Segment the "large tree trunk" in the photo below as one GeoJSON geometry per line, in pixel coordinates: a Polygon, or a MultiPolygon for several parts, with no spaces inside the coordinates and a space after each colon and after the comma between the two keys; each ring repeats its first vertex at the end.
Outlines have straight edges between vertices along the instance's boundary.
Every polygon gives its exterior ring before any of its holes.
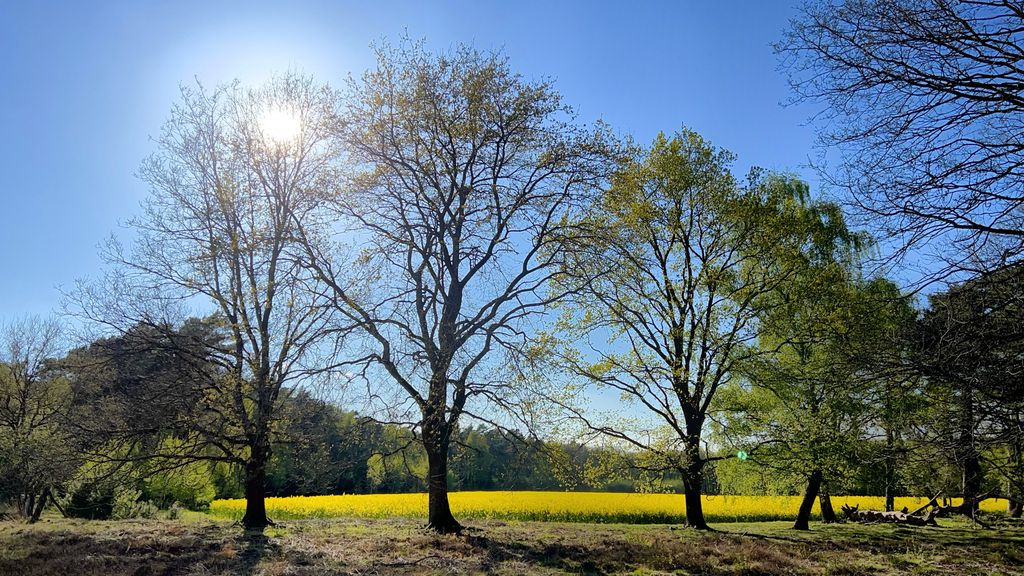
{"type": "Polygon", "coordinates": [[[705,462],[700,452],[700,442],[703,425],[703,419],[693,411],[684,410],[687,436],[685,440],[687,465],[680,470],[684,486],[685,513],[687,526],[699,530],[705,530],[709,529],[704,516],[702,500],[704,474],[703,470],[705,462]]]}
{"type": "Polygon", "coordinates": [[[1021,518],[1024,513],[1024,502],[1020,501],[1021,495],[1017,494],[1013,494],[1014,500],[1009,501],[1007,511],[1008,516],[1012,518],[1021,518]]]}
{"type": "Polygon", "coordinates": [[[959,458],[962,469],[962,493],[964,505],[969,507],[973,502],[973,508],[964,511],[973,519],[977,508],[983,480],[983,476],[974,431],[974,418],[973,390],[969,385],[962,391],[961,400],[959,451],[959,458]]]}
{"type": "Polygon", "coordinates": [[[451,513],[448,496],[448,457],[447,442],[429,442],[424,442],[428,459],[428,527],[440,533],[459,533],[463,528],[451,513]]]}
{"type": "Polygon", "coordinates": [[[31,523],[37,522],[40,518],[46,503],[49,492],[48,490],[44,490],[39,496],[34,505],[31,509],[28,520],[31,523]]]}
{"type": "Polygon", "coordinates": [[[827,484],[823,483],[820,490],[819,499],[819,505],[821,512],[823,523],[837,523],[837,518],[834,509],[832,505],[829,492],[827,488],[827,484]]]}
{"type": "Polygon", "coordinates": [[[970,506],[970,510],[965,509],[965,513],[973,518],[979,506],[978,498],[981,494],[981,490],[983,477],[979,456],[972,449],[972,453],[967,456],[963,462],[963,477],[962,481],[963,501],[965,507],[970,506]]]}
{"type": "Polygon", "coordinates": [[[704,531],[709,528],[704,517],[702,502],[703,478],[703,462],[698,462],[687,467],[682,473],[685,492],[684,496],[685,505],[686,526],[704,531]]]}
{"type": "Polygon", "coordinates": [[[245,467],[245,484],[246,512],[242,519],[243,526],[248,529],[262,529],[271,523],[267,516],[265,503],[266,491],[266,469],[270,454],[269,445],[265,443],[251,449],[250,458],[245,467]]]}
{"type": "Polygon", "coordinates": [[[814,502],[818,496],[822,480],[822,474],[821,470],[814,470],[810,475],[808,479],[808,483],[793,528],[799,530],[809,530],[809,522],[814,502]]]}
{"type": "Polygon", "coordinates": [[[18,514],[27,521],[32,523],[32,513],[35,507],[35,493],[26,493],[19,496],[18,503],[18,514]]]}
{"type": "Polygon", "coordinates": [[[884,510],[889,512],[894,511],[894,498],[895,498],[893,490],[890,486],[886,486],[885,493],[885,499],[884,510]]]}

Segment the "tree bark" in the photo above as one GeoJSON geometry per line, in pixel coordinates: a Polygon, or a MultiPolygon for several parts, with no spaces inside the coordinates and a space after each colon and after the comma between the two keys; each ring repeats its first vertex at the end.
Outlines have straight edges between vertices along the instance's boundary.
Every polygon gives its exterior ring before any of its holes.
{"type": "Polygon", "coordinates": [[[981,493],[981,486],[983,478],[980,459],[976,453],[972,449],[972,453],[964,459],[963,468],[963,501],[966,506],[973,502],[973,506],[971,510],[965,510],[972,518],[979,505],[978,498],[981,493]]]}
{"type": "Polygon", "coordinates": [[[447,445],[443,442],[426,442],[425,446],[428,459],[428,527],[440,533],[459,533],[463,528],[451,512],[448,496],[448,481],[447,474],[448,470],[447,445]]]}
{"type": "Polygon", "coordinates": [[[885,511],[894,511],[894,502],[895,470],[896,465],[895,458],[895,440],[893,430],[886,428],[885,466],[885,511]]]}
{"type": "Polygon", "coordinates": [[[973,503],[973,508],[964,512],[973,518],[977,509],[983,477],[974,431],[974,412],[973,389],[967,384],[965,388],[961,393],[961,403],[959,448],[962,471],[962,494],[965,507],[973,503]]]}
{"type": "Polygon", "coordinates": [[[798,515],[794,524],[793,529],[802,530],[809,530],[809,522],[814,502],[818,496],[821,485],[822,478],[822,474],[821,470],[814,470],[809,476],[806,490],[799,509],[798,515]]]}
{"type": "Polygon", "coordinates": [[[825,485],[823,484],[820,490],[819,499],[819,505],[821,512],[823,522],[827,524],[837,522],[837,518],[831,502],[830,494],[825,485]]]}
{"type": "Polygon", "coordinates": [[[703,513],[702,498],[703,479],[702,462],[686,468],[683,473],[686,525],[689,527],[701,530],[705,530],[709,529],[703,513]]]}
{"type": "MultiPolygon", "coordinates": [[[[1019,500],[1011,500],[1008,504],[1007,513],[1009,517],[1014,518],[1021,518],[1024,513],[1024,503],[1019,500]]],[[[1022,496],[1015,494],[1011,495],[1018,499],[1022,496]]]]}
{"type": "Polygon", "coordinates": [[[271,523],[267,515],[265,503],[266,489],[266,469],[270,454],[269,445],[266,444],[252,448],[250,458],[245,467],[245,484],[246,512],[242,519],[243,526],[248,529],[262,529],[271,523]]]}
{"type": "Polygon", "coordinates": [[[19,499],[19,514],[27,521],[31,523],[32,521],[32,513],[35,507],[35,493],[25,493],[19,499]]]}
{"type": "Polygon", "coordinates": [[[48,490],[44,490],[39,496],[30,512],[28,523],[34,523],[39,520],[46,503],[49,492],[48,490]]]}

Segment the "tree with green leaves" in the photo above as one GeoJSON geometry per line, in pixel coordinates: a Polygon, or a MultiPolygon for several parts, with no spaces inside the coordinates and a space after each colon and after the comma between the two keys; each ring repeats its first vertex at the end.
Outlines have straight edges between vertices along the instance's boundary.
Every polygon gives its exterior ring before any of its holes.
{"type": "Polygon", "coordinates": [[[332,404],[311,394],[307,390],[300,389],[291,393],[284,403],[278,423],[279,441],[268,469],[268,493],[277,496],[370,492],[367,478],[368,462],[374,453],[388,450],[383,445],[385,433],[383,425],[332,404]]]}
{"type": "Polygon", "coordinates": [[[703,438],[719,390],[738,375],[740,367],[766,352],[757,346],[767,318],[793,288],[794,281],[815,262],[832,256],[837,244],[848,240],[848,233],[833,205],[810,201],[807,185],[790,177],[754,171],[745,186],[739,185],[729,171],[732,155],[715,147],[694,132],[685,129],[670,137],[660,135],[644,153],[624,163],[584,223],[591,233],[576,245],[575,256],[560,278],[573,294],[558,327],[566,346],[556,355],[565,370],[586,389],[610,390],[621,395],[623,417],[595,415],[563,402],[588,429],[605,434],[647,455],[647,465],[678,470],[684,481],[687,525],[707,529],[701,502],[706,464],[728,456],[710,454],[703,438]]]}
{"type": "Polygon", "coordinates": [[[894,511],[895,496],[907,494],[907,470],[914,457],[911,437],[924,419],[927,401],[922,392],[920,375],[908,367],[912,348],[906,337],[913,329],[917,314],[912,297],[904,293],[892,282],[881,277],[856,286],[853,303],[855,310],[845,348],[841,349],[843,362],[855,370],[853,377],[861,385],[869,409],[868,432],[862,440],[861,461],[869,466],[882,464],[881,487],[885,497],[884,511],[894,511]]]}
{"type": "Polygon", "coordinates": [[[896,401],[889,380],[879,377],[866,358],[878,352],[913,318],[912,311],[893,284],[884,279],[860,280],[851,265],[856,246],[841,247],[836,260],[808,267],[766,319],[758,346],[765,352],[744,367],[743,378],[731,383],[721,405],[728,415],[720,420],[720,436],[732,445],[746,446],[754,454],[751,463],[806,480],[803,500],[793,528],[807,530],[814,500],[818,498],[824,521],[836,521],[829,494],[831,489],[848,487],[846,480],[862,457],[859,452],[867,442],[871,427],[879,423],[888,435],[905,422],[893,423],[896,401]]]}

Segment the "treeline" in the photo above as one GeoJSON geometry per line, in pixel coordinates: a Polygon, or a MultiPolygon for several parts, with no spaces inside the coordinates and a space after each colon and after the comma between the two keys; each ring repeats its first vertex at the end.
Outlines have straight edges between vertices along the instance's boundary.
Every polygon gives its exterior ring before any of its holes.
{"type": "MultiPolygon", "coordinates": [[[[20,361],[5,361],[0,377],[5,432],[0,448],[0,496],[28,518],[38,518],[45,504],[52,504],[69,517],[120,518],[151,514],[174,505],[201,511],[215,498],[244,498],[244,470],[236,463],[194,449],[193,429],[168,430],[167,422],[185,422],[196,399],[173,394],[169,403],[158,399],[160,395],[178,391],[195,373],[191,365],[156,342],[168,335],[142,327],[121,336],[101,339],[59,357],[59,326],[51,321],[32,319],[6,326],[2,337],[6,351],[18,351],[20,361]]],[[[268,496],[404,492],[426,490],[427,457],[409,427],[379,422],[323,401],[300,389],[285,389],[275,426],[278,442],[268,465],[266,487],[268,496]]],[[[621,454],[580,445],[544,443],[493,428],[471,427],[458,431],[450,452],[449,482],[454,489],[483,490],[637,489],[627,470],[612,474],[611,460],[621,465],[621,454]]],[[[198,320],[182,330],[200,329],[198,320]]]]}
{"type": "MultiPolygon", "coordinates": [[[[958,494],[967,482],[975,494],[1019,494],[1021,439],[1015,407],[1022,402],[1017,381],[996,378],[1012,369],[1013,350],[1005,344],[1019,342],[1020,271],[1005,270],[1001,275],[977,280],[931,298],[931,307],[919,315],[902,303],[887,336],[865,343],[877,354],[870,361],[848,349],[827,358],[831,366],[856,360],[862,372],[859,383],[820,381],[819,405],[780,408],[780,388],[767,388],[767,376],[756,390],[737,380],[719,407],[742,418],[716,430],[717,441],[749,449],[747,459],[715,459],[729,452],[704,454],[713,463],[705,472],[702,490],[710,494],[800,494],[808,476],[817,472],[824,506],[828,493],[888,496],[958,494]]],[[[4,349],[22,351],[22,363],[4,363],[2,412],[8,425],[20,414],[27,416],[21,437],[5,433],[0,453],[0,494],[27,517],[38,516],[47,500],[68,516],[99,518],[146,516],[174,506],[202,510],[215,498],[244,498],[244,470],[236,463],[189,452],[191,429],[170,432],[157,422],[183,421],[195,399],[173,396],[174,404],[155,401],[155,395],[178,389],[194,369],[144,334],[167,336],[142,327],[119,337],[101,339],[57,358],[59,326],[37,319],[8,325],[3,334],[4,349]]],[[[279,412],[276,447],[267,467],[267,496],[419,492],[427,489],[428,460],[411,427],[378,422],[323,400],[302,389],[285,389],[279,412]]],[[[455,490],[560,490],[685,492],[681,475],[670,467],[654,466],[656,455],[628,449],[525,438],[512,431],[479,425],[458,429],[449,452],[448,484],[455,490]]],[[[784,383],[806,382],[811,365],[804,360],[802,378],[787,377],[784,383]]],[[[1020,517],[1021,507],[1013,500],[1010,513],[1020,517]]],[[[204,323],[194,320],[185,330],[197,330],[204,323]]]]}

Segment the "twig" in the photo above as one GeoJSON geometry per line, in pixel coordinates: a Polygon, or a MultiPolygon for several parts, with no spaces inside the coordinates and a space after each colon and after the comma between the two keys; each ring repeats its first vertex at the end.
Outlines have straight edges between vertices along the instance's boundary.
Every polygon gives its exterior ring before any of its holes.
{"type": "Polygon", "coordinates": [[[924,505],[910,513],[911,516],[915,516],[917,515],[929,507],[933,505],[937,505],[937,501],[941,494],[940,492],[933,497],[924,505]]]}
{"type": "Polygon", "coordinates": [[[416,565],[426,560],[434,558],[440,559],[444,558],[442,556],[434,554],[417,559],[413,561],[393,562],[383,562],[378,565],[383,566],[392,567],[411,566],[416,565]]]}

